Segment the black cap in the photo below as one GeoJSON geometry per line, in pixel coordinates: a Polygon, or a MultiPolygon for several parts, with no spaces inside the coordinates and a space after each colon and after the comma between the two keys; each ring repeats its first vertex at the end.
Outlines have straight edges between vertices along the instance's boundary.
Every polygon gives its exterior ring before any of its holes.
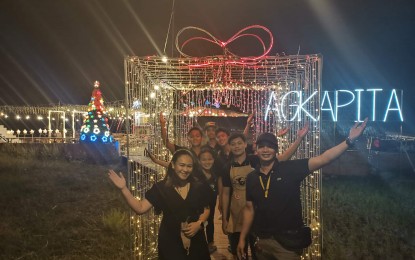
{"type": "Polygon", "coordinates": [[[278,141],[275,135],[271,133],[263,133],[257,138],[256,143],[257,147],[261,145],[265,145],[275,150],[276,151],[278,151],[278,141]]]}

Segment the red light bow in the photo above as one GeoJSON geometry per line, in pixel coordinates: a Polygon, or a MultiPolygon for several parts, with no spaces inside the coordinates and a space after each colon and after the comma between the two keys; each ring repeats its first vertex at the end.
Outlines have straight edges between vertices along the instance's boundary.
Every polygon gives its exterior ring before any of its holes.
{"type": "MultiPolygon", "coordinates": [[[[219,40],[206,30],[196,27],[191,26],[181,29],[177,34],[175,43],[178,51],[183,57],[191,58],[191,56],[184,53],[183,48],[190,42],[194,40],[204,40],[216,44],[221,47],[224,51],[224,53],[228,53],[239,59],[226,60],[225,63],[239,64],[242,65],[256,64],[256,61],[266,56],[270,51],[273,45],[273,36],[270,30],[263,26],[257,25],[251,25],[239,31],[229,39],[225,42],[219,40]],[[237,39],[245,36],[252,37],[256,38],[261,44],[263,48],[263,54],[259,56],[247,57],[240,57],[226,49],[226,46],[237,39]],[[195,30],[200,31],[204,33],[211,38],[201,37],[193,37],[184,41],[179,47],[179,37],[185,30],[195,30]],[[268,33],[270,39],[270,43],[267,49],[263,40],[259,35],[245,32],[251,29],[261,29],[268,33]]],[[[202,66],[213,65],[217,63],[224,63],[222,62],[209,61],[202,64],[192,65],[190,66],[198,67],[202,66]]]]}

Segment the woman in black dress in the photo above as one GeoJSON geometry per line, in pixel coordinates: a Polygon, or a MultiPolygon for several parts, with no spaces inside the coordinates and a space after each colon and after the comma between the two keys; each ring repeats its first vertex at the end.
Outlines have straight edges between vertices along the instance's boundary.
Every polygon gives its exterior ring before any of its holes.
{"type": "Polygon", "coordinates": [[[214,216],[218,193],[217,184],[217,177],[213,169],[213,166],[215,161],[215,157],[216,153],[212,148],[204,146],[198,156],[203,173],[202,180],[210,187],[211,191],[211,195],[209,200],[210,202],[210,213],[209,217],[207,221],[206,231],[206,235],[207,239],[209,252],[212,253],[217,250],[217,248],[214,243],[214,216]]]}
{"type": "Polygon", "coordinates": [[[131,193],[126,186],[126,181],[122,174],[119,175],[112,170],[108,172],[109,177],[116,187],[120,189],[130,207],[138,214],[142,214],[154,207],[156,212],[162,212],[163,216],[160,227],[158,237],[158,251],[159,259],[210,259],[210,255],[208,249],[206,239],[203,228],[203,224],[207,219],[209,215],[209,196],[205,195],[211,193],[208,186],[199,181],[195,176],[201,175],[197,172],[200,168],[191,152],[183,149],[175,152],[167,171],[166,178],[163,180],[154,184],[145,194],[145,199],[137,200],[131,193]]]}

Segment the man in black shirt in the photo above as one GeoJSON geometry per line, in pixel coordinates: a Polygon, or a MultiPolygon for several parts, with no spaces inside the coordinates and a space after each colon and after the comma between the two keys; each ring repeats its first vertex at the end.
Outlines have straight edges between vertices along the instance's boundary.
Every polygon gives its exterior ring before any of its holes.
{"type": "Polygon", "coordinates": [[[338,145],[326,151],[321,155],[307,159],[295,160],[280,162],[276,159],[276,151],[278,151],[278,145],[277,138],[272,133],[264,133],[259,136],[257,140],[257,154],[260,160],[260,164],[256,167],[255,171],[249,174],[246,180],[246,205],[244,209],[243,220],[243,226],[241,232],[237,251],[239,258],[245,258],[245,239],[249,232],[252,225],[252,230],[259,238],[258,245],[262,250],[256,254],[258,259],[300,259],[300,254],[295,250],[284,248],[276,238],[278,234],[293,230],[297,230],[303,226],[301,210],[300,187],[301,181],[310,173],[321,168],[334,160],[344,153],[363,132],[366,126],[367,117],[364,122],[360,124],[356,123],[350,131],[347,139],[338,145]]]}

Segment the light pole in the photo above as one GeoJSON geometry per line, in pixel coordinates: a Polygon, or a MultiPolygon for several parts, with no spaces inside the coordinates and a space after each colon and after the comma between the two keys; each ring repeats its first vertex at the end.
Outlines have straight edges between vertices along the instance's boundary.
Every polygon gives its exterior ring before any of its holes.
{"type": "MultiPolygon", "coordinates": [[[[46,128],[43,130],[43,134],[45,135],[45,137],[47,137],[48,130],[46,128]]],[[[47,143],[48,141],[46,141],[47,143]]],[[[46,139],[46,140],[48,140],[46,139]]]]}
{"type": "Polygon", "coordinates": [[[14,135],[14,130],[10,130],[10,134],[13,135],[12,140],[13,143],[14,135]]]}
{"type": "Polygon", "coordinates": [[[60,132],[59,129],[56,129],[55,131],[55,135],[58,140],[59,140],[59,136],[58,136],[60,132]]]}
{"type": "Polygon", "coordinates": [[[38,132],[39,134],[40,140],[39,140],[41,143],[42,132],[43,132],[42,128],[39,128],[38,132]]]}
{"type": "Polygon", "coordinates": [[[34,141],[34,137],[33,136],[35,131],[32,129],[31,128],[30,132],[32,139],[32,144],[34,141]]]}
{"type": "Polygon", "coordinates": [[[24,139],[23,137],[23,142],[27,141],[26,140],[25,137],[27,133],[28,133],[26,129],[23,130],[24,139]]]}

